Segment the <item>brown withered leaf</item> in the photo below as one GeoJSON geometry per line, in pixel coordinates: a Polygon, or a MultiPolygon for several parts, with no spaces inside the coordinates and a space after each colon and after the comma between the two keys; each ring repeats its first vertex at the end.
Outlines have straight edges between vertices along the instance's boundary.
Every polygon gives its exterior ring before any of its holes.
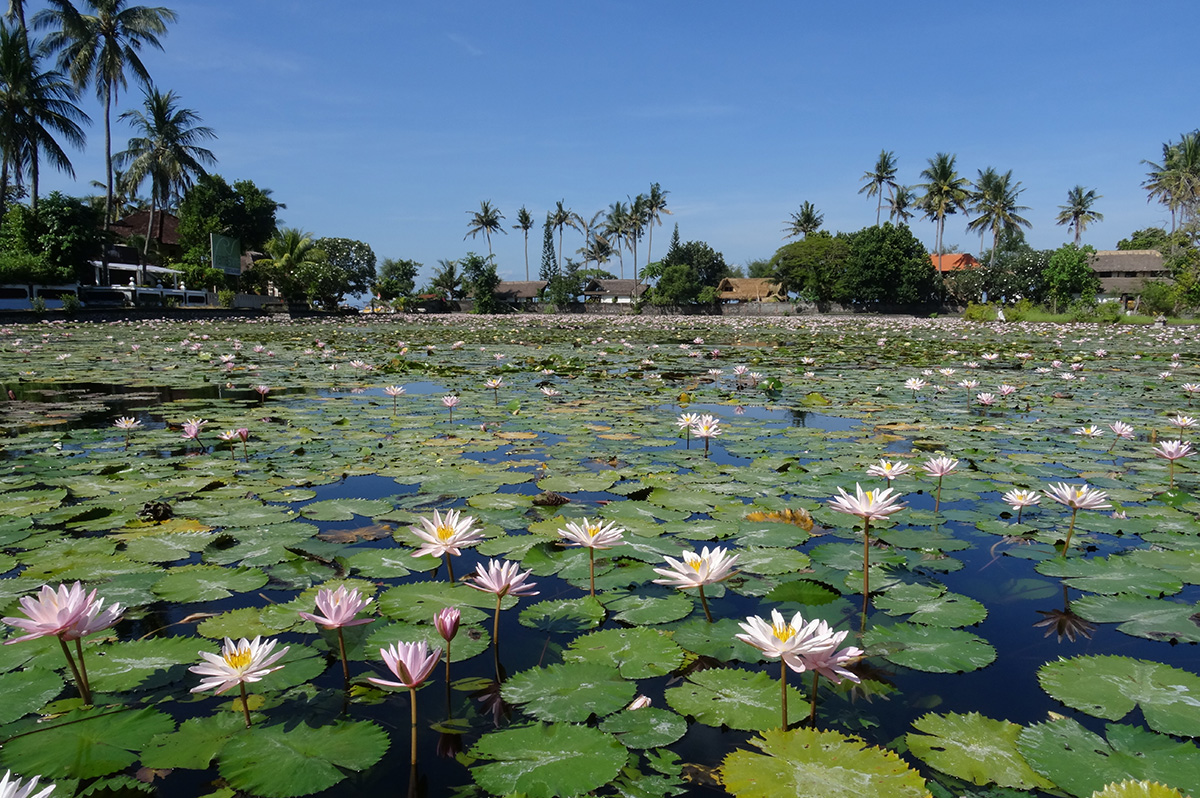
{"type": "Polygon", "coordinates": [[[321,541],[340,543],[355,543],[361,541],[370,541],[383,539],[391,537],[393,528],[383,524],[372,524],[372,525],[351,529],[335,530],[315,535],[321,541]]]}
{"type": "Polygon", "coordinates": [[[758,522],[772,522],[792,524],[806,531],[812,531],[814,524],[811,515],[803,508],[793,509],[788,508],[778,511],[754,511],[745,516],[746,520],[758,522]]]}

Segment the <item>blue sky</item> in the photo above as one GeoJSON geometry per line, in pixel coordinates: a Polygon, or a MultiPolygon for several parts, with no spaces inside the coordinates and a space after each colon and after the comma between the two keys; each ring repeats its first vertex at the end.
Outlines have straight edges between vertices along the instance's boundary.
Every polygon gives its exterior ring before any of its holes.
{"type": "MultiPolygon", "coordinates": [[[[654,252],[661,255],[676,221],[684,240],[705,240],[732,264],[768,257],[781,245],[784,222],[806,200],[824,213],[826,229],[852,231],[875,222],[875,201],[857,193],[882,148],[896,152],[901,183],[916,184],[927,160],[938,152],[956,153],[959,172],[970,178],[990,165],[1022,182],[1032,245],[1051,248],[1071,238],[1054,220],[1071,186],[1096,188],[1105,220],[1088,228],[1084,242],[1108,250],[1134,229],[1170,223],[1164,207],[1146,203],[1143,159],[1159,160],[1162,143],[1200,126],[1194,40],[1200,9],[1195,2],[796,2],[411,2],[276,0],[165,0],[180,18],[146,63],[158,87],[173,90],[218,133],[216,171],[230,180],[250,179],[287,205],[280,220],[318,235],[367,241],[379,257],[417,259],[426,278],[439,260],[488,250],[484,238],[463,241],[470,213],[488,199],[505,215],[508,234],[492,239],[501,277],[524,278],[523,235],[511,227],[522,204],[540,221],[557,200],[586,217],[660,183],[673,213],[654,234],[654,252]]],[[[90,89],[82,105],[93,118],[87,151],[72,154],[79,180],[44,174],[44,189],[89,194],[88,180],[103,180],[103,112],[90,89]]],[[[946,242],[975,253],[979,243],[960,216],[947,218],[946,242]]],[[[530,260],[535,279],[541,248],[540,224],[530,235],[530,260]]],[[[935,226],[915,217],[910,227],[931,248],[935,226]]],[[[120,108],[140,103],[140,90],[131,84],[120,108]]],[[[115,149],[122,149],[130,130],[114,124],[115,149]]],[[[566,232],[568,255],[583,244],[579,233],[566,232]]]]}

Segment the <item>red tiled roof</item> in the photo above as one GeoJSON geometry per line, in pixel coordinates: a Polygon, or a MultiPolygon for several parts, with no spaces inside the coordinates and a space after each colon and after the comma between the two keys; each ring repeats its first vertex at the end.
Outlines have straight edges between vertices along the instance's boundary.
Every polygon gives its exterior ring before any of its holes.
{"type": "Polygon", "coordinates": [[[954,271],[975,268],[979,266],[978,262],[972,255],[964,253],[952,253],[954,254],[936,255],[931,255],[932,261],[936,269],[940,272],[954,271]]]}

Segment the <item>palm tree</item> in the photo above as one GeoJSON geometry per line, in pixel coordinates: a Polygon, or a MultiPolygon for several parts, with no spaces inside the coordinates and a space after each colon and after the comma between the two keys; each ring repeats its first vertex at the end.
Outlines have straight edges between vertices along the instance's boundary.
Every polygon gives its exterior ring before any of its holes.
{"type": "Polygon", "coordinates": [[[450,299],[459,299],[463,297],[463,276],[457,271],[458,261],[442,259],[438,261],[440,267],[435,270],[430,286],[436,292],[442,293],[450,299]]]}
{"type": "Polygon", "coordinates": [[[634,276],[635,282],[639,282],[639,276],[637,252],[637,245],[644,231],[650,223],[649,198],[646,194],[639,194],[630,201],[630,210],[627,221],[627,236],[634,259],[634,276]]]}
{"type": "Polygon", "coordinates": [[[623,254],[623,249],[629,222],[629,212],[624,203],[618,201],[610,205],[606,216],[603,231],[610,244],[616,242],[616,251],[619,258],[621,279],[624,279],[623,254]]]}
{"type": "Polygon", "coordinates": [[[605,211],[601,210],[594,213],[590,219],[585,219],[578,214],[573,214],[574,218],[573,227],[581,232],[585,243],[577,252],[584,256],[584,267],[591,259],[592,243],[605,211]]]}
{"type": "Polygon", "coordinates": [[[298,274],[303,267],[309,264],[324,260],[325,254],[316,245],[312,234],[296,228],[282,228],[263,246],[268,257],[255,261],[255,267],[264,269],[268,278],[286,299],[296,298],[303,293],[298,274]]]}
{"type": "Polygon", "coordinates": [[[945,216],[964,209],[968,198],[968,180],[958,174],[955,168],[956,156],[939,152],[934,158],[929,159],[927,168],[919,175],[928,182],[920,185],[925,192],[918,202],[927,217],[936,222],[936,237],[935,254],[942,254],[945,216]]]}
{"type": "Polygon", "coordinates": [[[991,230],[993,237],[992,249],[989,265],[994,264],[1001,232],[1013,232],[1022,227],[1030,227],[1032,223],[1019,215],[1019,211],[1029,210],[1027,206],[1017,205],[1017,198],[1023,190],[1019,181],[1012,181],[1012,170],[1000,175],[990,168],[985,172],[981,171],[979,185],[983,186],[980,194],[974,201],[973,210],[979,215],[967,225],[969,230],[991,230]]]}
{"type": "MultiPolygon", "coordinates": [[[[988,198],[996,194],[1000,176],[993,167],[988,166],[985,170],[979,171],[978,176],[970,192],[968,200],[973,212],[981,213],[987,202],[988,198]]],[[[978,230],[980,234],[980,258],[982,258],[984,247],[984,234],[988,228],[987,224],[977,219],[967,225],[967,230],[978,230]]]]}
{"type": "Polygon", "coordinates": [[[805,201],[802,205],[799,212],[792,213],[790,221],[784,223],[788,226],[784,227],[785,239],[799,236],[806,238],[807,234],[819,230],[823,222],[823,216],[811,202],[805,201]]]}
{"type": "Polygon", "coordinates": [[[475,238],[481,231],[485,236],[489,250],[489,261],[492,257],[492,249],[490,237],[493,232],[508,233],[500,223],[505,217],[488,200],[481,201],[480,210],[475,212],[467,211],[472,214],[467,235],[463,236],[465,241],[467,237],[475,238]]]}
{"type": "Polygon", "coordinates": [[[914,215],[911,209],[917,205],[917,199],[911,187],[901,185],[896,187],[889,199],[889,220],[893,221],[900,225],[907,225],[908,220],[914,215]]]}
{"type": "Polygon", "coordinates": [[[648,235],[647,264],[651,263],[652,239],[652,234],[655,226],[662,226],[661,214],[673,215],[671,211],[667,209],[665,198],[669,191],[662,190],[659,183],[655,182],[651,184],[650,190],[646,197],[645,205],[647,213],[648,235]]]}
{"type": "Polygon", "coordinates": [[[159,38],[167,33],[167,24],[176,20],[175,12],[164,7],[126,6],[127,0],[83,0],[85,8],[94,13],[83,14],[68,0],[46,0],[50,7],[35,14],[32,20],[33,28],[51,28],[43,46],[48,52],[59,52],[59,64],[79,89],[94,83],[98,98],[104,103],[106,171],[105,231],[112,220],[113,179],[114,171],[111,136],[111,115],[113,107],[119,100],[119,90],[127,88],[128,72],[143,86],[150,86],[150,77],[138,54],[144,45],[162,50],[159,38]]]}
{"type": "Polygon", "coordinates": [[[573,226],[574,215],[572,211],[564,206],[565,200],[556,201],[556,207],[549,215],[549,223],[552,229],[557,229],[559,238],[558,249],[558,270],[561,275],[562,272],[563,256],[563,229],[567,226],[573,226]]]}
{"type": "Polygon", "coordinates": [[[1156,198],[1170,210],[1172,221],[1172,232],[1176,230],[1177,222],[1185,222],[1196,214],[1200,201],[1200,131],[1182,134],[1179,143],[1168,142],[1163,145],[1163,156],[1161,164],[1143,161],[1152,168],[1142,186],[1148,190],[1148,201],[1156,198]]]}
{"type": "Polygon", "coordinates": [[[1094,189],[1085,189],[1081,184],[1068,191],[1067,204],[1059,206],[1060,212],[1057,218],[1057,225],[1067,225],[1069,230],[1074,230],[1075,243],[1076,247],[1080,246],[1082,233],[1090,223],[1103,221],[1103,214],[1092,210],[1093,204],[1103,196],[1098,195],[1094,189]]]}
{"type": "Polygon", "coordinates": [[[878,196],[876,226],[880,225],[880,220],[885,186],[894,191],[898,185],[895,180],[897,169],[894,152],[882,150],[873,171],[865,171],[861,179],[866,181],[858,193],[866,193],[868,197],[878,196]]]}
{"type": "MultiPolygon", "coordinates": [[[[216,164],[216,156],[209,150],[198,145],[200,141],[217,137],[210,127],[197,124],[202,120],[193,110],[177,107],[179,97],[172,90],[163,95],[156,87],[144,91],[143,111],[135,110],[126,111],[119,118],[130,123],[137,135],[130,139],[126,150],[114,156],[115,166],[125,168],[126,188],[134,191],[147,177],[151,181],[150,210],[145,246],[148,253],[156,208],[166,210],[171,206],[172,195],[179,196],[192,186],[194,177],[206,175],[204,166],[216,164]]],[[[157,238],[161,241],[162,214],[157,238]]]]}
{"type": "Polygon", "coordinates": [[[530,231],[534,225],[534,220],[532,216],[524,205],[519,210],[517,216],[517,224],[513,225],[513,229],[519,229],[523,231],[524,235],[525,265],[525,271],[526,281],[529,281],[528,239],[530,231]]]}

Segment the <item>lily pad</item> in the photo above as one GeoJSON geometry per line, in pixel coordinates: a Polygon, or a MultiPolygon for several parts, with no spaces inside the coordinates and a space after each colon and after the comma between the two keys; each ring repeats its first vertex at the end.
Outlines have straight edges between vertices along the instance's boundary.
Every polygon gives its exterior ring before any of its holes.
{"type": "Polygon", "coordinates": [[[683,737],[687,730],[687,724],[684,718],[670,711],[656,707],[645,707],[641,709],[620,712],[605,718],[600,724],[601,731],[615,735],[628,749],[657,749],[671,744],[683,737]]]}
{"type": "Polygon", "coordinates": [[[555,724],[537,724],[484,734],[470,750],[471,757],[490,761],[472,768],[471,773],[477,785],[492,795],[524,794],[530,798],[569,798],[589,793],[614,780],[627,759],[628,751],[613,736],[589,727],[559,723],[555,724]]]}
{"type": "MultiPolygon", "coordinates": [[[[725,668],[719,668],[695,672],[685,685],[666,689],[666,702],[678,713],[695,718],[698,722],[717,727],[724,726],[743,730],[754,731],[779,727],[782,716],[780,682],[764,673],[725,668]]],[[[798,709],[805,706],[803,695],[790,685],[787,689],[789,705],[798,709]]]]}
{"type": "Polygon", "coordinates": [[[903,623],[888,627],[877,627],[869,630],[864,638],[865,647],[871,655],[880,655],[893,663],[917,670],[940,673],[969,672],[986,666],[996,659],[995,649],[980,637],[960,629],[937,628],[909,623],[903,623]]]}
{"type": "Polygon", "coordinates": [[[520,705],[535,718],[546,721],[584,722],[593,716],[604,717],[628,705],[635,695],[635,685],[622,677],[616,669],[610,666],[591,663],[568,663],[544,668],[535,668],[513,675],[502,687],[502,695],[506,701],[520,705]]]}
{"type": "Polygon", "coordinates": [[[683,662],[685,652],[661,632],[644,628],[624,629],[607,629],[580,636],[571,642],[563,657],[566,662],[584,662],[601,664],[617,667],[625,679],[640,679],[664,675],[671,672],[683,662]]]}
{"type": "Polygon", "coordinates": [[[0,760],[5,768],[24,773],[36,773],[51,779],[66,778],[83,779],[106,775],[127,767],[137,760],[136,753],[156,735],[174,730],[174,722],[166,715],[152,709],[111,710],[99,708],[68,713],[55,718],[32,733],[9,740],[0,751],[0,760]]]}
{"type": "Polygon", "coordinates": [[[1200,737],[1200,677],[1186,671],[1165,664],[1117,656],[1083,656],[1045,664],[1038,672],[1039,681],[1044,689],[1059,701],[1094,716],[1117,721],[1139,706],[1148,725],[1156,731],[1187,737],[1200,737]]]}
{"type": "Polygon", "coordinates": [[[1032,770],[1018,751],[1017,740],[1022,728],[1019,724],[990,719],[974,712],[969,714],[926,715],[913,723],[919,734],[911,731],[906,738],[909,751],[927,764],[945,773],[978,785],[993,784],[1022,790],[1035,789],[1052,790],[1055,785],[1032,770]]]}

